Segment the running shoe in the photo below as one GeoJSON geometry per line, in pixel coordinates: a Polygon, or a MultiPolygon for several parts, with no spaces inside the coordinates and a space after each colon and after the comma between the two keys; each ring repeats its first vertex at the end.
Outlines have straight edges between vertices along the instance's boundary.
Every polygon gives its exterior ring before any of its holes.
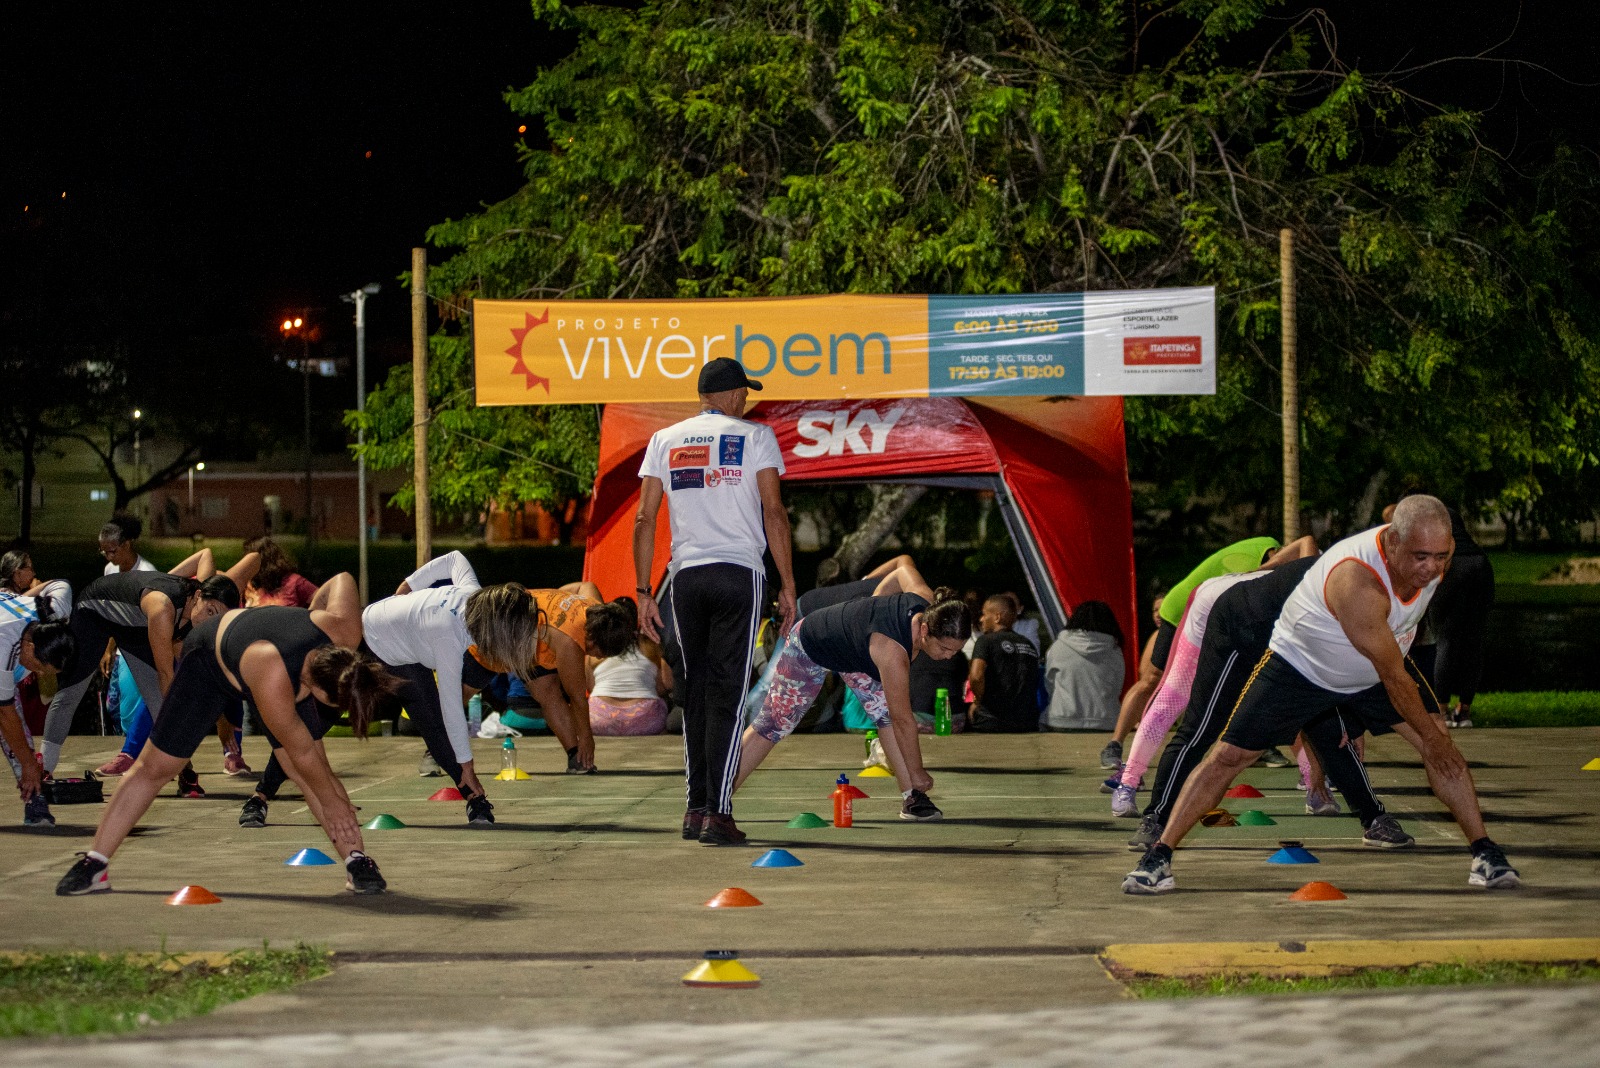
{"type": "Polygon", "coordinates": [[[466,803],[468,824],[477,825],[492,825],[495,821],[492,804],[485,795],[480,793],[469,798],[466,803]]]}
{"type": "Polygon", "coordinates": [[[37,794],[25,803],[23,825],[30,827],[53,828],[56,822],[43,795],[37,794]]]}
{"type": "Polygon", "coordinates": [[[1332,816],[1340,814],[1341,809],[1337,801],[1330,792],[1323,790],[1308,790],[1306,797],[1305,810],[1307,814],[1317,816],[1332,816]]]}
{"type": "Polygon", "coordinates": [[[379,894],[385,891],[387,885],[376,864],[371,858],[361,853],[353,853],[346,863],[347,873],[346,889],[361,895],[379,894]]]}
{"type": "Polygon", "coordinates": [[[181,798],[204,798],[206,794],[198,779],[198,775],[192,764],[187,764],[177,777],[177,796],[181,798]]]}
{"type": "Polygon", "coordinates": [[[257,795],[253,795],[243,804],[239,818],[239,825],[243,828],[262,828],[267,824],[268,802],[257,795]]]}
{"type": "Polygon", "coordinates": [[[1125,876],[1122,885],[1123,893],[1137,895],[1151,895],[1169,892],[1175,889],[1175,881],[1171,871],[1170,860],[1151,850],[1146,852],[1136,868],[1125,876]]]}
{"type": "Polygon", "coordinates": [[[59,881],[56,890],[57,896],[79,896],[111,890],[109,881],[108,866],[105,862],[89,857],[86,853],[79,853],[79,859],[59,881]]]}
{"type": "Polygon", "coordinates": [[[120,776],[127,773],[133,766],[135,762],[134,758],[125,752],[121,752],[96,770],[96,774],[103,777],[108,776],[120,776]]]}
{"type": "Polygon", "coordinates": [[[244,761],[241,754],[230,751],[225,754],[224,763],[224,772],[228,777],[237,778],[244,778],[253,777],[255,773],[244,761]]]}
{"type": "Polygon", "coordinates": [[[1509,863],[1503,851],[1496,845],[1490,843],[1474,856],[1469,871],[1469,885],[1489,889],[1508,889],[1520,886],[1519,873],[1509,863]]]}
{"type": "Polygon", "coordinates": [[[580,764],[575,753],[568,755],[566,771],[567,774],[576,774],[591,775],[596,774],[598,770],[596,766],[592,765],[585,767],[580,764]]]}
{"type": "Polygon", "coordinates": [[[704,826],[707,814],[706,809],[688,809],[685,813],[682,825],[682,836],[684,840],[697,841],[704,826]]]}
{"type": "Polygon", "coordinates": [[[417,773],[419,777],[435,777],[443,775],[443,771],[430,753],[425,751],[417,767],[417,773]]]}
{"type": "Polygon", "coordinates": [[[908,797],[903,800],[902,808],[899,814],[899,819],[920,822],[931,822],[943,820],[943,812],[933,804],[923,791],[913,789],[908,797]]]}
{"type": "Polygon", "coordinates": [[[1115,817],[1134,818],[1140,816],[1136,800],[1137,792],[1134,787],[1119,784],[1112,793],[1111,810],[1115,817]]]}
{"type": "Polygon", "coordinates": [[[1145,852],[1159,840],[1164,829],[1164,825],[1158,821],[1157,817],[1151,814],[1147,814],[1142,818],[1139,828],[1128,841],[1129,850],[1145,852]]]}
{"type": "Polygon", "coordinates": [[[1393,817],[1387,814],[1380,814],[1366,829],[1363,836],[1363,844],[1370,847],[1391,849],[1412,847],[1415,843],[1414,837],[1409,835],[1393,817]]]}
{"type": "Polygon", "coordinates": [[[1271,768],[1284,768],[1294,766],[1296,761],[1285,755],[1278,747],[1268,747],[1256,761],[1256,765],[1271,768]]]}
{"type": "Polygon", "coordinates": [[[1458,705],[1447,710],[1445,717],[1447,727],[1453,729],[1470,728],[1474,725],[1469,713],[1464,713],[1458,705]]]}
{"type": "Polygon", "coordinates": [[[746,841],[747,835],[738,828],[731,814],[720,814],[707,812],[698,839],[701,844],[717,846],[738,845],[746,841]]]}
{"type": "Polygon", "coordinates": [[[1108,770],[1117,770],[1122,766],[1123,758],[1122,742],[1113,740],[1102,749],[1099,755],[1100,768],[1108,770]]]}

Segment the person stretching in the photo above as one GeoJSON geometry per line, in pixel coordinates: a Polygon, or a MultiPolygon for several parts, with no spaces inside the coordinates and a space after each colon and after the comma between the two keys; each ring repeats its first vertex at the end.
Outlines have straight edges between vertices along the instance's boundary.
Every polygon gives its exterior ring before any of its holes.
{"type": "Polygon", "coordinates": [[[359,894],[381,893],[387,886],[375,862],[365,855],[353,805],[308,727],[317,715],[317,703],[348,709],[356,736],[361,739],[378,703],[399,684],[376,660],[357,651],[362,637],[359,594],[353,576],[341,572],[319,589],[309,609],[274,607],[233,610],[196,628],[185,641],[185,650],[163,714],[158,715],[149,740],[102,815],[92,848],[58,882],[57,895],[74,896],[110,890],[108,861],[148,808],[162,785],[176,773],[213,730],[217,717],[243,697],[260,722],[276,757],[304,792],[306,803],[345,863],[347,889],[359,894]]]}
{"type": "Polygon", "coordinates": [[[5,666],[0,672],[0,748],[12,766],[24,807],[24,826],[50,828],[56,824],[42,791],[43,772],[34,754],[32,733],[16,705],[17,668],[37,676],[53,675],[75,656],[75,641],[69,628],[56,628],[55,639],[42,645],[36,641],[39,626],[53,620],[56,607],[50,595],[22,596],[0,591],[0,650],[4,650],[5,666]]]}

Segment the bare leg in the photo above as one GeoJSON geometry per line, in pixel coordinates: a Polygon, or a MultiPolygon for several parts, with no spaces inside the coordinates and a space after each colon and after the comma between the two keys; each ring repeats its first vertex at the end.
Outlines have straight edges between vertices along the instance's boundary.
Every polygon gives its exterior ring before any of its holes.
{"type": "Polygon", "coordinates": [[[565,585],[560,588],[563,592],[574,593],[589,600],[603,603],[605,598],[597,585],[586,580],[565,585]]]}
{"type": "Polygon", "coordinates": [[[753,727],[747,727],[742,735],[740,759],[734,787],[735,793],[777,744],[756,732],[753,727]]]}
{"type": "Polygon", "coordinates": [[[1113,740],[1121,743],[1127,734],[1135,729],[1146,707],[1153,696],[1162,676],[1162,671],[1155,667],[1151,659],[1155,639],[1153,635],[1147,642],[1141,656],[1139,677],[1124,696],[1121,703],[1113,740]]]}
{"type": "MultiPolygon", "coordinates": [[[[299,786],[306,804],[338,853],[341,859],[347,859],[352,852],[363,849],[363,842],[358,829],[354,831],[354,838],[335,837],[333,833],[328,831],[324,815],[324,807],[314,791],[307,789],[291,756],[284,749],[280,748],[273,751],[288,777],[299,786]]],[[[315,744],[321,749],[322,744],[319,739],[315,744]]],[[[348,804],[348,794],[343,798],[348,804]]],[[[343,794],[342,783],[338,787],[343,794]]]]}
{"type": "Polygon", "coordinates": [[[917,571],[912,558],[909,554],[900,554],[884,562],[866,574],[862,576],[863,580],[884,578],[900,568],[909,568],[913,572],[917,571]]]}
{"type": "MultiPolygon", "coordinates": [[[[1487,836],[1481,813],[1473,779],[1464,762],[1459,773],[1453,775],[1440,769],[1423,757],[1431,789],[1437,798],[1447,806],[1470,843],[1487,836]]],[[[1419,733],[1408,722],[1394,725],[1394,731],[1422,753],[1419,733]]]]}
{"type": "Polygon", "coordinates": [[[1159,841],[1171,848],[1175,848],[1206,812],[1216,807],[1235,778],[1254,763],[1263,751],[1246,750],[1219,740],[1185,784],[1159,841]]]}
{"type": "Polygon", "coordinates": [[[94,839],[94,850],[109,860],[149,807],[163,786],[179,773],[188,761],[163,752],[147,741],[133,767],[123,777],[100,820],[94,839]]]}

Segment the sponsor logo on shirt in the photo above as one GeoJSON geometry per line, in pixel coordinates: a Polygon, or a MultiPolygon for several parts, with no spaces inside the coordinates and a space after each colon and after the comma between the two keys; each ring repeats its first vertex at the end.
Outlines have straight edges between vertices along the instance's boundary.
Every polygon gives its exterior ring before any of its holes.
{"type": "Polygon", "coordinates": [[[671,471],[671,490],[677,490],[696,488],[705,488],[705,471],[701,468],[693,468],[691,469],[680,469],[671,471]]]}
{"type": "Polygon", "coordinates": [[[719,464],[723,466],[742,466],[745,439],[744,435],[723,435],[720,440],[719,453],[719,464]]]}
{"type": "Polygon", "coordinates": [[[710,464],[710,450],[708,445],[697,445],[672,448],[669,453],[669,469],[674,469],[696,467],[703,468],[710,464]]]}
{"type": "Polygon", "coordinates": [[[742,468],[734,467],[725,467],[723,468],[712,468],[707,471],[705,484],[709,487],[715,487],[719,485],[736,486],[742,483],[742,468]]]}

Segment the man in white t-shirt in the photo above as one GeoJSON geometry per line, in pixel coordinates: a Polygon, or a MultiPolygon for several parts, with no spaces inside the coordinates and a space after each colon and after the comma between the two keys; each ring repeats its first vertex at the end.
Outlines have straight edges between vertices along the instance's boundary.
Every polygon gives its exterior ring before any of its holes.
{"type": "Polygon", "coordinates": [[[741,709],[758,627],[767,603],[762,549],[769,547],[783,585],[777,598],[785,634],[796,614],[790,529],[778,482],[785,468],[772,428],[742,419],[749,389],[761,390],[736,360],[721,357],[704,364],[698,382],[702,413],[654,434],[640,469],[641,495],[633,539],[641,629],[659,641],[663,608],[672,616],[688,687],[684,723],[688,792],[682,837],[711,845],[739,844],[745,837],[732,820],[731,799],[740,758],[741,709]],[[658,609],[651,584],[657,517],[664,492],[669,508],[672,556],[666,602],[658,609]]]}

